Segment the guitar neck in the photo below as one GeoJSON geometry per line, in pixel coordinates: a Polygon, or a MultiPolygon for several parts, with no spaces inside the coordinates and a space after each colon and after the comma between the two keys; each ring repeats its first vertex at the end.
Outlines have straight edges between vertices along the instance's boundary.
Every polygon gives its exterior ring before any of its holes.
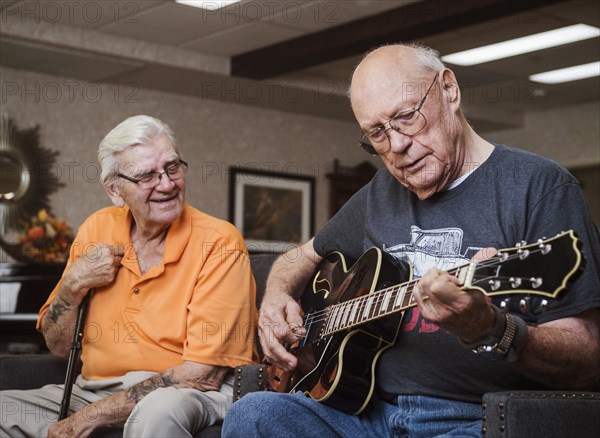
{"type": "MultiPolygon", "coordinates": [[[[534,244],[527,245],[521,242],[514,248],[501,249],[492,258],[477,262],[473,261],[446,271],[455,276],[464,287],[476,289],[489,296],[504,294],[533,294],[554,298],[571,284],[582,271],[582,255],[580,249],[581,244],[571,229],[550,239],[540,240],[534,244]]],[[[321,323],[320,336],[324,337],[337,332],[350,329],[370,321],[403,311],[417,305],[413,293],[417,280],[412,280],[407,282],[369,293],[365,295],[332,305],[320,311],[305,316],[305,323],[309,326],[315,323],[321,323]]]]}
{"type": "MultiPolygon", "coordinates": [[[[382,318],[395,313],[404,311],[417,305],[413,294],[414,288],[419,280],[413,280],[376,291],[332,306],[328,309],[324,325],[321,332],[322,336],[327,336],[337,332],[354,328],[370,321],[382,318]]],[[[472,268],[473,264],[469,263],[452,269],[446,272],[456,276],[464,285],[472,274],[472,268]]]]}

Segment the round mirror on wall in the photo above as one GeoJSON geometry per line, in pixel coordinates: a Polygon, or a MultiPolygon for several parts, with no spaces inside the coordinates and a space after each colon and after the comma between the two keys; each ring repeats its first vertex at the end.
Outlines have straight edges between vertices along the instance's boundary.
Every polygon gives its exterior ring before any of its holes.
{"type": "Polygon", "coordinates": [[[28,129],[19,129],[14,122],[5,113],[0,119],[0,234],[3,241],[8,233],[12,230],[17,230],[21,224],[42,209],[51,210],[49,196],[61,187],[57,173],[58,167],[55,160],[59,153],[40,146],[39,126],[28,129]]]}
{"type": "Polygon", "coordinates": [[[22,199],[28,191],[30,184],[30,169],[27,168],[25,161],[18,151],[0,149],[0,164],[2,171],[0,179],[0,200],[15,203],[22,199]]]}

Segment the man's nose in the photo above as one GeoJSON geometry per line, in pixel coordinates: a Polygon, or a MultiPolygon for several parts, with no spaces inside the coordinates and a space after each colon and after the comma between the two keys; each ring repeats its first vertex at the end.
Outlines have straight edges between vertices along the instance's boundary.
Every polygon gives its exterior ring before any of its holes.
{"type": "Polygon", "coordinates": [[[387,132],[388,139],[390,143],[390,150],[395,153],[401,153],[405,152],[408,147],[412,144],[412,137],[403,133],[397,128],[390,124],[389,130],[387,132]]]}
{"type": "Polygon", "coordinates": [[[172,189],[175,184],[170,178],[168,174],[164,171],[159,174],[159,182],[157,186],[156,185],[156,189],[167,190],[167,191],[172,189]]]}

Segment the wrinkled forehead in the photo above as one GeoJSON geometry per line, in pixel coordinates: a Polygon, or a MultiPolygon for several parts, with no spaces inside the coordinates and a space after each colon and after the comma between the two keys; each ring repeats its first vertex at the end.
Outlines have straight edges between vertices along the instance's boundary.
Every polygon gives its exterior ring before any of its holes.
{"type": "Polygon", "coordinates": [[[423,93],[423,88],[428,86],[433,76],[431,71],[417,62],[414,56],[410,56],[410,52],[404,51],[394,51],[390,50],[372,54],[366,57],[356,69],[353,75],[350,90],[350,96],[353,109],[382,100],[393,100],[399,104],[405,103],[409,105],[418,102],[423,93]]]}
{"type": "Polygon", "coordinates": [[[404,97],[408,98],[415,95],[423,85],[423,83],[430,82],[431,70],[416,63],[410,59],[398,59],[393,56],[388,59],[376,59],[369,62],[367,58],[355,71],[353,75],[350,90],[350,95],[352,100],[365,99],[371,99],[376,96],[384,94],[387,95],[393,94],[399,97],[404,97]]]}
{"type": "Polygon", "coordinates": [[[179,155],[176,148],[166,136],[162,135],[152,141],[129,146],[118,155],[118,159],[120,166],[130,166],[135,163],[135,167],[147,168],[149,170],[153,170],[154,167],[161,168],[164,164],[172,162],[178,159],[179,155]]]}
{"type": "Polygon", "coordinates": [[[426,92],[434,76],[431,72],[428,76],[421,74],[417,75],[412,72],[405,73],[391,74],[389,70],[384,73],[364,76],[358,81],[354,82],[351,91],[351,103],[356,119],[363,129],[368,129],[392,117],[401,111],[416,107],[426,92]]]}

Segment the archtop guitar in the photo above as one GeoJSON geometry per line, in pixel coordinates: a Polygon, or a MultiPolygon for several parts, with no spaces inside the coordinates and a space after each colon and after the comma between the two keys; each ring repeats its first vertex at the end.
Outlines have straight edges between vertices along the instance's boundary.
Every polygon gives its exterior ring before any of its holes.
{"type": "MultiPolygon", "coordinates": [[[[293,372],[285,372],[273,366],[269,368],[269,381],[272,389],[281,392],[302,392],[317,400],[342,411],[358,415],[367,407],[375,387],[375,368],[380,355],[395,343],[400,327],[403,311],[417,305],[413,297],[413,290],[418,280],[411,280],[411,269],[385,263],[381,250],[374,247],[365,252],[348,270],[344,255],[334,252],[323,260],[300,302],[304,315],[302,321],[307,334],[298,342],[287,346],[288,350],[298,358],[298,365],[293,372]]],[[[523,242],[512,248],[499,250],[494,257],[481,261],[473,261],[447,271],[459,279],[465,289],[476,289],[488,296],[514,294],[534,294],[552,299],[567,289],[583,268],[583,258],[580,249],[581,243],[571,229],[551,238],[528,245],[523,242]]]]}

